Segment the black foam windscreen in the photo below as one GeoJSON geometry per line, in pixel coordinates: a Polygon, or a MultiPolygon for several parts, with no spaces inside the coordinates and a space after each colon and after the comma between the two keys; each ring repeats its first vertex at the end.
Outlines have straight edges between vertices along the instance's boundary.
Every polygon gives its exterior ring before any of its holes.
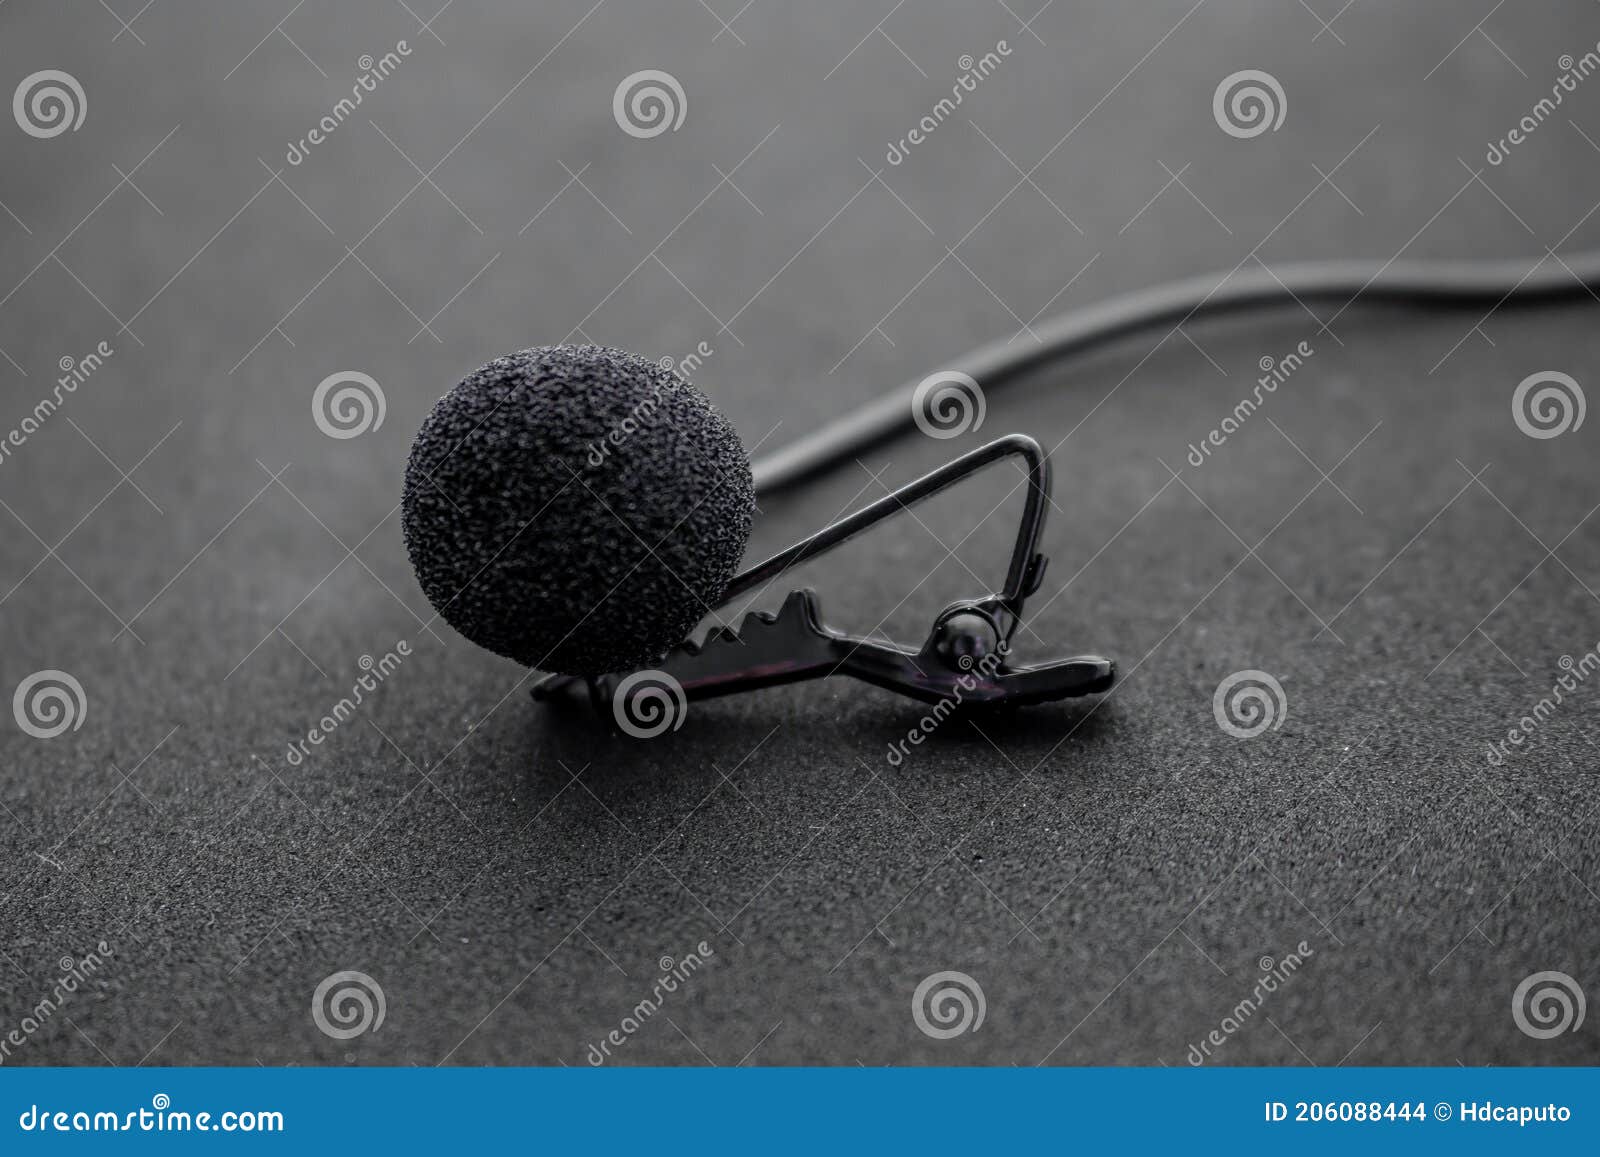
{"type": "Polygon", "coordinates": [[[590,345],[532,348],[491,361],[467,377],[436,403],[415,438],[406,469],[401,518],[406,547],[423,592],[444,620],[473,642],[527,666],[569,675],[594,675],[652,665],[716,606],[741,563],[756,501],[748,458],[735,430],[698,389],[667,367],[620,350],[590,345]]]}

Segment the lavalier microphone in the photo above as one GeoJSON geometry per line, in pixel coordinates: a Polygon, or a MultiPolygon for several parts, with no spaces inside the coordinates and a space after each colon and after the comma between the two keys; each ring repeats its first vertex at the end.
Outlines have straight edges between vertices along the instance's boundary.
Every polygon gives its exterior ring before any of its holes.
{"type": "MultiPolygon", "coordinates": [[[[664,677],[688,700],[844,673],[924,701],[996,706],[1021,705],[1104,691],[1116,678],[1113,662],[1091,654],[1022,666],[1010,653],[1026,599],[1039,588],[1047,560],[1038,550],[1051,488],[1048,457],[1033,439],[1017,433],[979,447],[740,573],[757,496],[792,486],[919,421],[924,392],[915,381],[751,466],[735,430],[698,389],[667,365],[597,346],[545,346],[497,358],[463,379],[433,407],[415,439],[405,472],[402,525],[408,553],[426,596],[444,620],[476,644],[551,675],[534,688],[543,699],[582,681],[598,709],[640,690],[643,674],[664,677]],[[778,611],[760,611],[691,642],[693,628],[738,598],[1000,459],[1013,456],[1026,465],[1026,503],[1003,587],[945,607],[917,648],[850,636],[825,626],[815,591],[791,591],[778,611]]],[[[1420,304],[1502,306],[1593,292],[1600,283],[1600,253],[1576,253],[1563,258],[1478,262],[1313,262],[1190,279],[1115,298],[1035,328],[1033,342],[996,343],[946,366],[941,379],[971,382],[983,395],[1092,346],[1148,326],[1285,301],[1370,299],[1420,304]]]]}

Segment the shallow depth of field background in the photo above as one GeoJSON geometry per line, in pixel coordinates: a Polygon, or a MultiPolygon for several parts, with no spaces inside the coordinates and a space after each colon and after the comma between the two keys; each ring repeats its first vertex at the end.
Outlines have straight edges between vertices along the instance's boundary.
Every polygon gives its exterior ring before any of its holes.
{"type": "MultiPolygon", "coordinates": [[[[34,1020],[5,1063],[589,1063],[589,1048],[635,1014],[662,972],[708,945],[705,966],[635,1026],[608,1064],[1184,1064],[1274,964],[1305,943],[1304,966],[1237,1025],[1207,1063],[1596,1063],[1596,1021],[1538,1040],[1511,1015],[1518,983],[1551,970],[1600,995],[1600,843],[1594,786],[1600,686],[1584,684],[1498,766],[1485,755],[1600,638],[1597,422],[1533,439],[1513,420],[1512,393],[1532,373],[1562,372],[1596,396],[1596,303],[1453,313],[1316,304],[1149,333],[988,399],[983,428],[946,441],[911,433],[798,494],[763,503],[751,555],[776,549],[990,436],[1022,429],[1054,449],[1056,493],[1043,548],[1053,559],[1018,657],[1096,650],[1119,659],[1125,679],[1104,702],[1037,709],[1003,723],[949,722],[896,768],[884,756],[922,714],[909,702],[840,680],[695,706],[681,730],[647,742],[527,700],[528,674],[471,646],[435,619],[409,574],[395,512],[408,442],[436,396],[488,357],[533,344],[590,340],[676,360],[709,346],[694,376],[759,454],[986,340],[1028,337],[1039,318],[1178,276],[1318,258],[1527,257],[1600,245],[1600,78],[1587,78],[1496,165],[1486,155],[1600,38],[1594,4],[1168,2],[1143,4],[496,0],[42,3],[0,6],[0,96],[47,68],[72,74],[86,94],[82,128],[41,139],[0,116],[0,435],[19,427],[63,371],[106,341],[113,354],[0,464],[0,693],[54,670],[83,687],[77,729],[38,739],[0,714],[0,1034],[34,1020]],[[1212,693],[1237,670],[1270,672],[1286,696],[1278,727],[1242,741],[1217,725],[1212,693]],[[612,115],[617,85],[642,69],[671,73],[685,93],[681,127],[639,138],[612,115]],[[1242,69],[1269,72],[1285,93],[1281,127],[1238,138],[1213,116],[1216,87],[1242,69]],[[356,437],[329,437],[312,408],[318,383],[355,371],[382,388],[384,419],[356,437]],[[982,989],[982,1026],[936,1040],[912,1012],[919,983],[952,970],[982,989]],[[383,993],[383,1023],[341,1039],[313,1014],[319,984],[358,971],[383,993]],[[1187,454],[1299,342],[1316,352],[1200,467],[1187,454]],[[286,754],[401,639],[412,652],[306,760],[286,754]],[[1010,55],[897,165],[885,155],[1002,39],[1010,55]],[[287,154],[399,40],[410,54],[296,165],[287,154]],[[103,940],[107,963],[41,1020],[39,1000],[103,940]]],[[[1018,506],[998,472],[806,570],[831,623],[916,644],[944,603],[1000,580],[1018,506]]]]}

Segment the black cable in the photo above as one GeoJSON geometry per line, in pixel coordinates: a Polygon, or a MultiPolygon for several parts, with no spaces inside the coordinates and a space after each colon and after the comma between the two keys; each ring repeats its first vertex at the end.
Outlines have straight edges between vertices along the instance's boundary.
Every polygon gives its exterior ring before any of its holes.
{"type": "MultiPolygon", "coordinates": [[[[1304,262],[1223,275],[1205,274],[1114,297],[1091,307],[1062,314],[1035,331],[1038,341],[993,342],[941,368],[975,378],[985,395],[1044,366],[1144,328],[1294,300],[1390,301],[1418,305],[1498,305],[1592,293],[1600,286],[1600,250],[1551,258],[1551,269],[1544,269],[1545,260],[1457,261],[1394,261],[1384,264],[1361,261],[1304,262]]],[[[756,488],[761,497],[785,490],[888,439],[914,423],[914,398],[921,379],[907,384],[752,464],[756,488]]]]}

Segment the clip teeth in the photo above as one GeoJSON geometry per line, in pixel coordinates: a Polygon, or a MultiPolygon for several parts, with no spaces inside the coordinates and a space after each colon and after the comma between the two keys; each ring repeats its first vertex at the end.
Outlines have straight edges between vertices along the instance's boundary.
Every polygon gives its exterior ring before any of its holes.
{"type": "Polygon", "coordinates": [[[804,614],[804,598],[797,591],[789,597],[778,611],[753,610],[744,615],[737,627],[724,625],[711,628],[700,642],[687,640],[674,651],[690,657],[696,657],[715,645],[745,645],[745,636],[753,630],[758,631],[778,625],[787,619],[804,614]]]}

